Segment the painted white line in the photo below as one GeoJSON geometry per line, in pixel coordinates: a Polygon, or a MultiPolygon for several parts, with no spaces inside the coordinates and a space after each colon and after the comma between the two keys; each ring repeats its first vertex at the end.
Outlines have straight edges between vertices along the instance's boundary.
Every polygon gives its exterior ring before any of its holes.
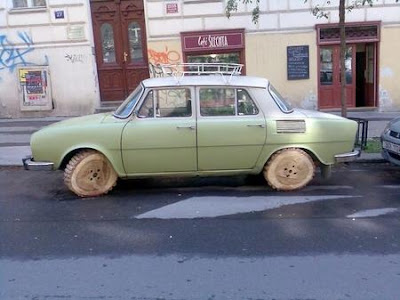
{"type": "Polygon", "coordinates": [[[338,169],[336,170],[332,170],[332,173],[342,173],[346,172],[344,173],[353,172],[365,172],[365,170],[361,169],[350,169],[342,170],[338,169]]]}
{"type": "Polygon", "coordinates": [[[304,187],[301,191],[306,191],[323,190],[332,190],[345,189],[349,190],[355,188],[351,186],[340,185],[322,186],[315,186],[311,185],[309,186],[304,187]]]}
{"type": "Polygon", "coordinates": [[[347,218],[359,218],[374,217],[391,213],[395,212],[399,210],[398,208],[384,208],[380,209],[373,209],[361,211],[355,213],[347,216],[347,218]]]}
{"type": "Polygon", "coordinates": [[[333,195],[323,195],[321,196],[261,196],[239,197],[226,197],[216,196],[194,197],[165,206],[133,217],[139,219],[153,218],[164,219],[184,219],[207,218],[244,213],[263,211],[277,208],[282,206],[319,201],[359,197],[361,196],[333,195]]]}
{"type": "Polygon", "coordinates": [[[378,186],[375,187],[379,188],[392,189],[400,189],[400,185],[382,185],[378,186]]]}

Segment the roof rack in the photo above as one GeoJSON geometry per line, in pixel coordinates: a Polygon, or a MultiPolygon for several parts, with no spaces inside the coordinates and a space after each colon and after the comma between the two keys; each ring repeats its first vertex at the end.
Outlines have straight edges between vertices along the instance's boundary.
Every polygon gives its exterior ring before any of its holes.
{"type": "Polygon", "coordinates": [[[243,64],[227,63],[179,63],[175,64],[165,64],[151,65],[151,70],[154,77],[172,76],[178,80],[187,75],[220,75],[226,78],[225,76],[229,76],[229,79],[226,80],[229,81],[231,77],[237,75],[241,75],[243,64]]]}

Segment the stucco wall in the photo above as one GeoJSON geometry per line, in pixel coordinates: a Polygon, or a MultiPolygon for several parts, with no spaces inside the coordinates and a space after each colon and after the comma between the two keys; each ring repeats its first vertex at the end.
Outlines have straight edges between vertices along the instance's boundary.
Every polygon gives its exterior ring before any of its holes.
{"type": "Polygon", "coordinates": [[[90,1],[82,0],[47,0],[47,8],[21,9],[13,9],[11,0],[0,1],[0,114],[0,118],[50,116],[68,116],[81,115],[93,112],[99,102],[99,95],[96,66],[92,49],[93,45],[91,23],[88,5],[90,1]],[[32,66],[48,66],[51,86],[51,100],[53,108],[49,110],[21,111],[22,88],[17,68],[32,66]],[[56,19],[55,15],[56,11],[64,14],[63,18],[56,19]]]}
{"type": "Polygon", "coordinates": [[[317,51],[315,31],[302,33],[276,33],[250,34],[246,35],[246,70],[248,75],[253,75],[268,78],[275,87],[279,90],[283,97],[289,100],[294,106],[315,109],[317,108],[317,51]],[[299,80],[287,80],[287,46],[308,45],[310,58],[309,64],[310,72],[310,78],[299,80]]]}
{"type": "Polygon", "coordinates": [[[381,111],[395,111],[400,110],[400,61],[399,57],[400,43],[400,26],[394,26],[392,27],[383,27],[381,34],[380,52],[379,73],[380,78],[379,93],[379,107],[381,111]]]}

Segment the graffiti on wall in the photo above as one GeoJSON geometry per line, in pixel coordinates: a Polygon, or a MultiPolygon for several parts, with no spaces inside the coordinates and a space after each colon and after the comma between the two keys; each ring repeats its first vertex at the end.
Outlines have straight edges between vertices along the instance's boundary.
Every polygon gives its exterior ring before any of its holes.
{"type": "Polygon", "coordinates": [[[78,63],[84,63],[86,58],[84,54],[65,54],[65,59],[69,62],[73,64],[78,63]]]}
{"type": "Polygon", "coordinates": [[[155,65],[160,64],[172,64],[177,63],[181,60],[181,56],[178,52],[173,50],[169,50],[168,47],[165,47],[165,51],[157,51],[153,49],[149,49],[148,52],[149,62],[155,65]]]}
{"type": "Polygon", "coordinates": [[[162,76],[163,72],[161,67],[158,65],[163,64],[174,64],[179,63],[181,58],[180,54],[177,51],[171,50],[170,51],[166,45],[165,50],[166,51],[157,51],[153,49],[149,49],[148,52],[149,65],[150,69],[150,73],[151,77],[158,77],[162,76]]]}
{"type": "MultiPolygon", "coordinates": [[[[17,34],[19,42],[22,46],[16,46],[8,39],[6,35],[0,35],[0,71],[9,70],[9,72],[13,72],[18,66],[27,66],[38,65],[30,61],[29,62],[27,55],[35,50],[33,41],[29,34],[25,32],[18,32],[17,34]]],[[[48,62],[47,56],[45,56],[45,66],[48,62]]]]}

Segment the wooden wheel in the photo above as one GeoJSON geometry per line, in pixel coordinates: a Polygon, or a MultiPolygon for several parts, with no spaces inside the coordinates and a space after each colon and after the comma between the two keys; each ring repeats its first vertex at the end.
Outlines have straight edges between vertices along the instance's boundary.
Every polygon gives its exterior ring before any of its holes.
{"type": "Polygon", "coordinates": [[[308,184],[313,178],[315,171],[315,167],[312,159],[305,151],[295,148],[290,148],[279,151],[273,155],[266,165],[265,165],[263,173],[264,177],[270,186],[275,189],[287,191],[299,189],[308,184]]]}
{"type": "Polygon", "coordinates": [[[82,197],[93,197],[108,193],[115,185],[118,177],[110,162],[108,160],[103,154],[92,150],[87,150],[80,152],[73,156],[66,167],[64,173],[64,181],[70,190],[82,197]]]}

